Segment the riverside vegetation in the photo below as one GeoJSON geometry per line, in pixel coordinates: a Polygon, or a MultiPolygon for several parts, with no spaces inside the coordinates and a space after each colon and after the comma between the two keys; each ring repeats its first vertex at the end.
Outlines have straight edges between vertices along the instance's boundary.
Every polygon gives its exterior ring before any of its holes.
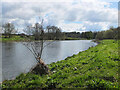
{"type": "Polygon", "coordinates": [[[8,42],[17,41],[24,41],[26,39],[19,36],[15,35],[17,36],[14,36],[10,38],[6,38],[2,37],[2,39],[0,41],[4,42],[8,42]]]}
{"type": "MultiPolygon", "coordinates": [[[[48,37],[48,40],[76,40],[95,39],[101,40],[106,39],[116,39],[116,41],[118,37],[119,39],[119,36],[118,36],[120,33],[120,27],[116,28],[111,27],[109,30],[96,32],[89,31],[80,33],[81,32],[61,32],[63,31],[59,28],[54,26],[48,26],[47,30],[48,32],[51,27],[51,31],[52,30],[57,32],[54,32],[44,35],[48,37]],[[56,37],[57,35],[57,38],[56,39],[53,37],[56,37]]],[[[0,36],[2,36],[2,40],[1,38],[0,41],[6,42],[9,41],[9,42],[14,41],[27,41],[26,37],[30,37],[28,36],[32,37],[31,40],[35,40],[36,35],[32,34],[34,33],[30,34],[24,34],[26,33],[16,34],[18,33],[13,34],[9,32],[7,33],[9,34],[5,33],[6,29],[8,32],[10,29],[7,30],[6,27],[3,31],[5,32],[0,36]]],[[[26,32],[29,32],[29,29],[26,29],[26,32]]],[[[31,29],[30,30],[31,32],[31,29]]]]}
{"type": "MultiPolygon", "coordinates": [[[[2,36],[2,40],[1,38],[0,41],[5,42],[11,42],[18,41],[16,42],[23,41],[27,41],[26,37],[22,37],[18,35],[14,35],[10,38],[5,38],[3,34],[2,36]]],[[[62,40],[84,40],[86,39],[76,38],[68,37],[64,37],[64,39],[59,39],[62,40]]],[[[32,37],[31,40],[34,41],[34,37],[32,37]]]]}
{"type": "Polygon", "coordinates": [[[48,75],[44,75],[40,76],[29,72],[30,73],[23,73],[17,77],[13,80],[7,80],[3,81],[2,86],[2,88],[118,88],[119,86],[118,81],[119,83],[118,70],[119,66],[118,63],[120,60],[120,58],[118,54],[118,41],[116,40],[102,40],[97,46],[89,48],[88,50],[81,52],[80,52],[76,55],[74,55],[65,59],[66,60],[57,61],[56,63],[52,63],[48,65],[50,69],[51,73],[48,75]]]}

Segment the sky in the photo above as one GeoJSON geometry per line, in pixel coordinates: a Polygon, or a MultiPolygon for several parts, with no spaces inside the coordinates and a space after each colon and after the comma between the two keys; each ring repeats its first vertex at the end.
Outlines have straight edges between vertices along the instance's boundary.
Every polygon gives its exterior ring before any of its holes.
{"type": "Polygon", "coordinates": [[[75,31],[78,32],[93,31],[97,31],[108,30],[111,26],[116,27],[118,26],[118,0],[43,0],[20,0],[2,0],[1,5],[2,3],[2,24],[9,22],[13,23],[19,31],[20,33],[24,32],[22,30],[28,25],[33,25],[37,22],[40,23],[42,18],[43,20],[44,18],[44,27],[48,26],[49,25],[54,25],[61,28],[63,32],[71,32],[75,31]]]}

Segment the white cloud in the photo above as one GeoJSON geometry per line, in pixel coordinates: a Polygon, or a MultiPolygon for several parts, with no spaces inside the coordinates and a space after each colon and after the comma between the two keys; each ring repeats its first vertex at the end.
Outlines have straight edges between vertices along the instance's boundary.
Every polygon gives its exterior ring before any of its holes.
{"type": "Polygon", "coordinates": [[[26,0],[2,0],[2,2],[73,2],[73,0],[65,0],[67,1],[63,0],[28,0],[30,1],[26,0]]]}
{"type": "Polygon", "coordinates": [[[3,0],[2,7],[3,22],[11,21],[20,26],[23,26],[30,23],[32,24],[39,21],[39,20],[35,18],[38,16],[40,16],[40,18],[44,18],[44,24],[45,26],[50,25],[56,25],[62,28],[63,30],[68,31],[83,31],[92,29],[99,30],[103,30],[107,29],[110,25],[115,25],[115,23],[117,24],[118,15],[117,13],[117,9],[113,8],[110,8],[110,3],[104,1],[98,0],[71,0],[62,1],[58,0],[46,1],[39,0],[41,1],[22,1],[16,0],[18,1],[12,0],[3,0]],[[81,23],[73,23],[75,22],[83,22],[81,23]],[[67,21],[69,22],[69,24],[64,22],[67,21]]]}
{"type": "Polygon", "coordinates": [[[64,23],[64,22],[59,24],[58,26],[63,28],[62,29],[63,31],[74,32],[74,31],[79,32],[92,31],[96,31],[106,30],[111,27],[109,26],[112,26],[112,23],[108,22],[93,22],[85,21],[81,23],[66,23],[68,24],[64,23]]]}
{"type": "Polygon", "coordinates": [[[74,31],[80,32],[81,31],[85,31],[85,27],[81,24],[73,23],[64,24],[66,23],[62,23],[58,25],[58,26],[62,28],[63,31],[73,32],[74,31]]]}
{"type": "Polygon", "coordinates": [[[86,27],[86,30],[90,31],[94,30],[92,31],[96,31],[107,30],[111,24],[110,22],[93,22],[85,21],[84,23],[84,27],[86,27]]]}
{"type": "MultiPolygon", "coordinates": [[[[26,0],[0,0],[3,2],[69,2],[78,1],[91,2],[93,1],[94,3],[94,0],[28,0],[30,1],[26,0]]],[[[119,0],[101,0],[99,1],[110,2],[119,2],[119,0]]]]}

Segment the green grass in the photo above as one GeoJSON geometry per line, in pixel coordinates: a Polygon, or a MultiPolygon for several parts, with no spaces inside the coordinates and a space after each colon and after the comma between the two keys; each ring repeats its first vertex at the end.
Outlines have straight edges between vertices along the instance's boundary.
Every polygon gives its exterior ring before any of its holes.
{"type": "MultiPolygon", "coordinates": [[[[27,38],[16,35],[13,35],[13,36],[9,38],[5,38],[3,34],[0,39],[0,41],[5,42],[18,41],[23,41],[27,40],[27,38]]],[[[68,37],[64,39],[67,40],[83,40],[85,39],[76,38],[72,38],[68,37]]],[[[34,40],[34,37],[31,37],[31,40],[34,40]]]]}
{"type": "Polygon", "coordinates": [[[87,40],[84,38],[77,38],[69,37],[65,37],[64,41],[65,40],[87,40]]]}
{"type": "Polygon", "coordinates": [[[10,38],[6,38],[2,37],[2,39],[0,41],[4,42],[13,41],[22,41],[26,39],[19,36],[13,36],[10,38]]]}
{"type": "Polygon", "coordinates": [[[69,57],[64,60],[59,61],[55,63],[52,63],[48,65],[52,73],[49,75],[45,75],[41,76],[30,73],[25,74],[23,73],[17,77],[16,78],[15,80],[5,80],[2,85],[3,88],[36,88],[34,87],[41,88],[87,88],[85,89],[90,88],[118,88],[118,79],[119,81],[118,74],[118,70],[119,66],[118,63],[120,60],[119,56],[118,55],[118,42],[114,40],[102,40],[100,44],[95,47],[92,47],[85,51],[81,52],[76,55],[69,57]]]}

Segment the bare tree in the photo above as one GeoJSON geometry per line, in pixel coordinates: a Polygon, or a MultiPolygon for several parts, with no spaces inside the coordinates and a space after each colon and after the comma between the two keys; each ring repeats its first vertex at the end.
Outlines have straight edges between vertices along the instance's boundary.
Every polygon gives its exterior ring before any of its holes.
{"type": "Polygon", "coordinates": [[[61,29],[55,26],[47,26],[47,32],[48,30],[47,35],[48,39],[51,40],[55,39],[56,40],[60,40],[62,36],[61,35],[61,29]]]}
{"type": "Polygon", "coordinates": [[[10,38],[12,33],[16,33],[15,27],[14,24],[10,23],[7,23],[3,25],[3,29],[2,29],[4,33],[6,39],[7,37],[10,38]]]}
{"type": "Polygon", "coordinates": [[[24,29],[22,30],[24,31],[26,35],[31,36],[29,35],[33,35],[32,26],[26,25],[28,26],[24,29]]]}
{"type": "MultiPolygon", "coordinates": [[[[43,74],[47,74],[49,73],[49,69],[48,67],[41,58],[43,50],[45,47],[54,42],[56,37],[54,35],[53,41],[47,42],[45,43],[46,40],[48,40],[48,34],[50,33],[49,30],[43,28],[43,18],[40,24],[38,23],[37,23],[33,26],[27,26],[27,28],[23,31],[27,31],[27,34],[30,36],[32,35],[34,38],[34,42],[33,39],[32,41],[30,37],[27,39],[28,41],[23,43],[31,52],[34,56],[37,62],[37,66],[32,69],[31,71],[32,71],[41,75],[43,74]]],[[[53,31],[53,34],[55,29],[52,29],[51,34],[53,31]]]]}

